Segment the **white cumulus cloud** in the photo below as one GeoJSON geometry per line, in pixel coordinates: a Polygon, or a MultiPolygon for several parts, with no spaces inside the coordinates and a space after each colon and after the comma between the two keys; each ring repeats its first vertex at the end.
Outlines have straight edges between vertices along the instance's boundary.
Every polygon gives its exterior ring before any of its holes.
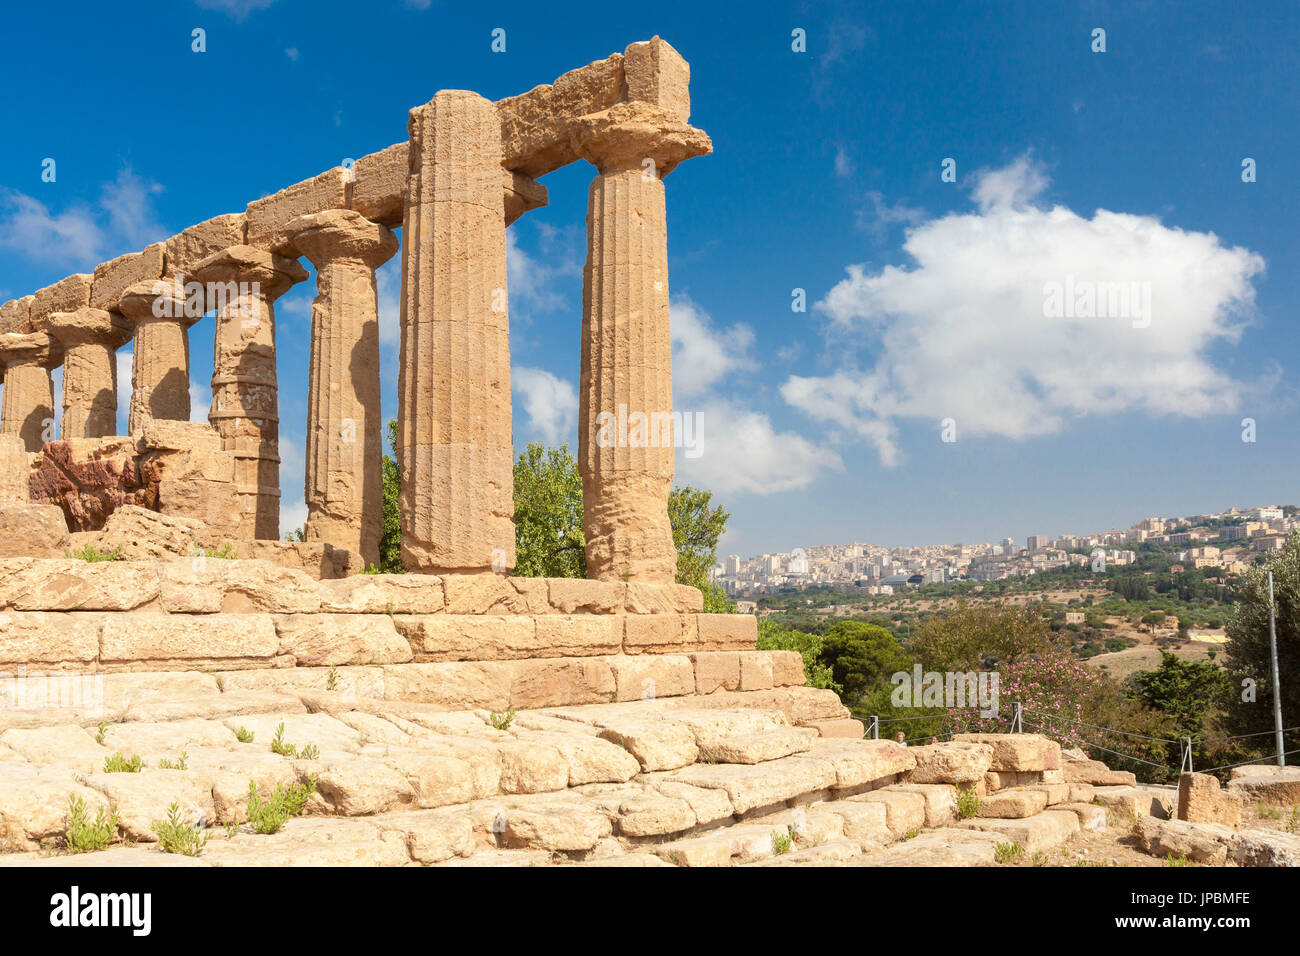
{"type": "Polygon", "coordinates": [[[516,400],[521,400],[532,426],[550,446],[576,440],[578,398],[573,384],[541,368],[514,365],[511,370],[512,390],[516,400]]]}
{"type": "Polygon", "coordinates": [[[849,430],[874,444],[885,466],[900,461],[897,437],[900,420],[953,418],[962,437],[995,435],[1021,439],[1060,432],[1070,417],[1126,412],[1188,416],[1231,412],[1251,387],[1215,366],[1209,353],[1215,345],[1235,343],[1254,306],[1254,278],[1264,270],[1264,259],[1246,249],[1225,245],[1216,235],[1168,227],[1154,217],[1099,210],[1089,216],[1036,202],[1049,182],[1042,168],[1026,155],[1004,168],[978,172],[972,178],[976,211],[927,221],[910,230],[903,247],[912,263],[873,271],[855,264],[817,305],[841,342],[852,339],[871,351],[869,360],[852,353],[827,376],[790,376],[781,388],[784,399],[811,417],[849,430]],[[1127,303],[1102,291],[1132,290],[1127,303]],[[1052,294],[1071,303],[1052,313],[1052,294]]]}

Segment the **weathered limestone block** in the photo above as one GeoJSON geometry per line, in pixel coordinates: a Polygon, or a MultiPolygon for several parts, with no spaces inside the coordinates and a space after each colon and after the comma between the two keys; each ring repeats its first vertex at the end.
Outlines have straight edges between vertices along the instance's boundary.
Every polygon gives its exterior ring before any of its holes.
{"type": "Polygon", "coordinates": [[[404,574],[363,574],[336,580],[322,580],[319,585],[322,611],[377,614],[428,615],[441,613],[446,605],[442,580],[436,576],[404,574]]]}
{"type": "Polygon", "coordinates": [[[714,763],[752,765],[809,751],[816,736],[815,732],[801,728],[777,728],[751,733],[717,738],[700,744],[700,756],[702,761],[714,763]]]}
{"type": "MultiPolygon", "coordinates": [[[[241,537],[279,539],[278,385],[276,371],[274,301],[309,274],[295,261],[248,245],[231,247],[201,261],[194,267],[194,280],[208,285],[208,307],[217,311],[212,384],[213,399],[209,419],[236,460],[236,491],[239,506],[241,537]]],[[[250,243],[253,230],[250,214],[250,243]]]]}
{"type": "Polygon", "coordinates": [[[954,786],[943,784],[899,784],[892,786],[895,791],[919,793],[925,800],[925,826],[929,828],[945,827],[958,818],[957,792],[954,786]]]}
{"type": "Polygon", "coordinates": [[[886,827],[896,839],[925,826],[927,802],[925,794],[888,787],[847,798],[852,802],[873,803],[883,804],[886,809],[886,827]]]}
{"type": "Polygon", "coordinates": [[[43,842],[56,841],[65,831],[69,800],[73,796],[81,797],[92,820],[100,808],[108,810],[108,801],[100,792],[76,783],[65,771],[39,767],[17,761],[6,763],[5,773],[0,774],[0,852],[15,852],[38,849],[43,842]]]}
{"type": "MultiPolygon", "coordinates": [[[[260,560],[216,558],[201,554],[187,560],[167,562],[159,565],[161,577],[160,601],[163,609],[173,613],[194,614],[241,614],[266,612],[279,613],[313,614],[321,609],[317,582],[302,570],[276,566],[260,560]]],[[[242,626],[242,620],[231,624],[236,628],[242,626]]]]}
{"type": "Polygon", "coordinates": [[[766,690],[773,688],[774,684],[772,659],[769,652],[749,651],[740,651],[739,655],[740,669],[740,691],[766,690]]]}
{"type": "Polygon", "coordinates": [[[290,222],[300,216],[348,207],[347,193],[351,183],[351,172],[341,166],[330,169],[311,179],[294,184],[272,195],[250,203],[246,210],[247,223],[246,244],[282,256],[295,257],[299,254],[288,228],[290,222]]]}
{"type": "Polygon", "coordinates": [[[159,840],[152,828],[154,823],[167,819],[170,805],[175,802],[180,808],[181,818],[187,822],[215,822],[210,780],[193,771],[165,770],[146,767],[138,773],[105,773],[102,764],[84,778],[85,785],[102,793],[118,812],[121,828],[128,839],[146,843],[159,840]]]}
{"type": "Polygon", "coordinates": [[[1231,827],[1213,823],[1193,823],[1180,820],[1160,820],[1150,817],[1141,817],[1133,824],[1133,833],[1141,850],[1153,855],[1165,857],[1182,857],[1197,863],[1220,866],[1226,862],[1229,843],[1234,835],[1231,827]]]}
{"type": "Polygon", "coordinates": [[[615,697],[618,701],[651,700],[661,697],[689,695],[695,693],[695,678],[694,669],[689,658],[681,655],[630,656],[620,655],[610,659],[616,685],[615,697]]]}
{"type": "Polygon", "coordinates": [[[62,345],[46,332],[30,331],[24,333],[12,332],[0,334],[0,363],[3,367],[3,405],[0,411],[0,433],[21,437],[27,452],[39,452],[44,442],[54,439],[55,431],[52,383],[49,370],[63,362],[62,345]]]}
{"type": "Polygon", "coordinates": [[[597,581],[575,578],[553,578],[548,580],[549,602],[555,611],[566,614],[580,613],[585,614],[603,614],[622,613],[625,608],[626,586],[620,582],[597,581]]]}
{"type": "Polygon", "coordinates": [[[698,647],[702,650],[733,650],[748,651],[755,647],[757,640],[757,620],[754,616],[746,614],[696,614],[695,618],[698,630],[698,647]]]}
{"type": "Polygon", "coordinates": [[[916,759],[916,768],[908,779],[913,783],[933,783],[972,784],[981,780],[989,769],[993,756],[992,747],[986,744],[941,743],[933,745],[906,748],[916,759]]]}
{"type": "Polygon", "coordinates": [[[1199,823],[1217,823],[1232,827],[1240,825],[1243,809],[1243,799],[1238,793],[1222,790],[1218,779],[1210,774],[1184,772],[1180,775],[1176,816],[1178,820],[1199,823]]]}
{"type": "Polygon", "coordinates": [[[117,507],[139,502],[141,489],[134,441],[124,436],[53,441],[41,447],[41,457],[36,459],[28,482],[32,503],[56,504],[63,510],[67,527],[74,531],[95,531],[103,528],[108,517],[117,507]]]}
{"type": "Polygon", "coordinates": [[[248,662],[251,666],[266,665],[277,652],[279,642],[271,617],[265,614],[248,614],[236,619],[199,615],[142,613],[105,617],[102,622],[100,660],[105,663],[180,661],[208,662],[227,661],[248,662]]]}
{"type": "Polygon", "coordinates": [[[123,290],[136,283],[156,279],[163,275],[164,257],[164,245],[156,242],[140,252],[124,255],[95,267],[88,306],[97,310],[117,311],[123,290]]]}
{"type": "Polygon", "coordinates": [[[836,779],[835,770],[826,761],[804,756],[791,756],[753,765],[701,764],[686,767],[673,773],[671,779],[696,786],[725,790],[737,814],[741,814],[782,803],[808,793],[827,789],[836,779]]]}
{"type": "Polygon", "coordinates": [[[446,600],[446,611],[450,614],[520,614],[529,612],[527,597],[514,586],[513,580],[499,574],[486,573],[482,574],[449,574],[442,577],[446,600]]]}
{"type": "Polygon", "coordinates": [[[548,659],[510,661],[501,665],[510,676],[510,705],[516,708],[534,708],[575,704],[608,702],[615,693],[616,687],[611,666],[607,658],[552,658],[548,659]]]}
{"type": "Polygon", "coordinates": [[[832,787],[836,789],[858,788],[911,770],[916,766],[912,750],[888,741],[877,741],[830,739],[817,739],[810,744],[812,755],[829,762],[837,773],[832,787]]]}
{"type": "Polygon", "coordinates": [[[381,460],[383,453],[379,368],[380,360],[375,270],[395,254],[400,244],[392,231],[351,210],[337,209],[295,218],[285,227],[295,246],[317,269],[317,295],[313,303],[306,448],[305,499],[308,509],[304,540],[320,540],[360,553],[367,565],[378,563],[382,512],[381,460]]]}
{"type": "Polygon", "coordinates": [[[89,562],[68,558],[55,559],[37,559],[11,574],[0,569],[0,605],[12,607],[17,610],[64,611],[126,611],[146,606],[156,601],[159,595],[159,576],[154,564],[145,562],[89,562]]]}
{"type": "MultiPolygon", "coordinates": [[[[223,448],[222,437],[210,425],[153,418],[144,422],[137,461],[143,490],[138,496],[144,505],[169,517],[200,522],[208,529],[209,544],[218,545],[223,541],[240,537],[241,527],[240,505],[236,493],[236,453],[223,448]]],[[[241,553],[241,558],[254,556],[241,553]]]]}
{"type": "MultiPolygon", "coordinates": [[[[80,614],[0,611],[0,665],[10,672],[4,678],[14,677],[13,668],[23,664],[32,669],[40,665],[84,665],[95,660],[99,653],[100,615],[80,614]]],[[[5,575],[3,587],[8,590],[5,566],[12,562],[0,562],[0,575],[5,575]]],[[[6,696],[6,680],[0,680],[0,697],[6,696]]],[[[19,707],[9,693],[8,707],[19,707]]]]}
{"type": "Polygon", "coordinates": [[[392,619],[384,615],[293,614],[276,616],[275,623],[280,639],[279,655],[292,655],[298,666],[321,666],[355,664],[392,664],[413,660],[411,646],[396,632],[392,619]]]}
{"type": "Polygon", "coordinates": [[[1000,842],[1017,843],[1022,847],[1023,852],[1030,855],[1040,851],[1050,849],[1063,843],[1080,830],[1079,817],[1070,811],[1048,810],[1034,816],[1022,819],[971,819],[954,824],[956,828],[981,830],[996,835],[1000,842]]]}
{"type": "Polygon", "coordinates": [[[495,662],[440,662],[436,663],[417,663],[384,667],[384,698],[395,701],[415,701],[454,710],[480,708],[503,713],[510,707],[511,675],[495,662]]]}
{"type": "Polygon", "coordinates": [[[699,638],[698,623],[699,615],[658,614],[650,615],[633,615],[624,616],[624,652],[631,654],[643,654],[679,653],[697,650],[722,650],[739,648],[702,647],[699,638]]]}
{"type": "Polygon", "coordinates": [[[1252,829],[1235,833],[1231,836],[1228,851],[1230,859],[1239,866],[1288,867],[1300,867],[1300,836],[1270,830],[1252,829]]]}
{"type": "Polygon", "coordinates": [[[669,583],[640,582],[632,581],[625,585],[626,609],[629,613],[646,614],[701,612],[703,607],[703,596],[699,589],[692,586],[669,583]]]}
{"type": "Polygon", "coordinates": [[[164,275],[177,278],[184,283],[189,280],[189,274],[200,261],[227,248],[246,244],[247,219],[244,213],[221,215],[189,227],[165,242],[164,275]]]}
{"type": "Polygon", "coordinates": [[[469,615],[435,614],[414,616],[403,615],[394,619],[398,631],[414,650],[420,660],[444,661],[467,660],[500,660],[534,657],[539,648],[534,618],[522,615],[469,615]]]}
{"type": "Polygon", "coordinates": [[[1136,776],[1130,771],[1111,771],[1102,761],[1086,760],[1065,760],[1062,767],[1065,781],[1070,783],[1100,786],[1132,786],[1136,784],[1136,776]]]}
{"type": "Polygon", "coordinates": [[[24,332],[40,328],[40,323],[49,315],[56,312],[73,312],[90,306],[93,274],[76,274],[65,278],[36,292],[30,299],[27,325],[10,329],[0,329],[0,331],[11,331],[24,332]]]}
{"type": "Polygon", "coordinates": [[[234,539],[229,542],[239,558],[265,561],[280,567],[303,571],[315,580],[336,579],[361,574],[363,570],[359,556],[353,552],[336,548],[326,543],[313,543],[266,540],[234,539]]]}
{"type": "Polygon", "coordinates": [[[30,316],[32,306],[35,300],[35,296],[29,295],[19,299],[7,301],[0,305],[0,335],[15,334],[25,334],[33,329],[30,316]]]}
{"type": "Polygon", "coordinates": [[[984,818],[1011,818],[1018,819],[1033,816],[1045,810],[1048,804],[1048,794],[1040,790],[1025,790],[1017,789],[998,792],[981,798],[979,807],[978,816],[984,818]]]}
{"type": "Polygon", "coordinates": [[[989,769],[1000,771],[1040,771],[1061,769],[1060,745],[1037,734],[965,733],[954,735],[953,740],[957,742],[982,743],[992,747],[992,761],[989,769]]]}
{"type": "Polygon", "coordinates": [[[738,690],[740,685],[740,656],[738,652],[701,652],[690,655],[695,670],[696,686],[694,691],[698,694],[710,694],[717,690],[738,690]]]}
{"type": "Polygon", "coordinates": [[[29,482],[29,456],[20,436],[0,434],[0,508],[17,505],[24,506],[30,502],[29,482]]]}
{"type": "MultiPolygon", "coordinates": [[[[596,718],[601,737],[621,747],[637,759],[643,771],[648,772],[674,770],[694,764],[699,753],[695,733],[687,725],[673,720],[649,716],[633,716],[613,715],[606,718],[596,718]]],[[[684,782],[668,777],[678,784],[684,782]]]]}
{"type": "Polygon", "coordinates": [[[27,557],[39,557],[50,558],[62,556],[71,543],[63,510],[54,504],[0,504],[0,558],[27,557]]]}
{"type": "Polygon", "coordinates": [[[190,418],[190,393],[188,328],[202,317],[203,302],[189,308],[184,290],[176,284],[159,279],[135,284],[124,290],[118,306],[127,326],[134,329],[132,361],[132,394],[129,418],[129,431],[133,436],[141,434],[148,419],[161,419],[188,422],[190,418]]]}
{"type": "Polygon", "coordinates": [[[810,721],[802,725],[818,731],[819,735],[824,738],[864,739],[865,733],[865,726],[862,721],[851,718],[846,719],[810,721]]]}
{"type": "Polygon", "coordinates": [[[427,105],[411,110],[408,189],[404,226],[403,295],[397,455],[401,472],[402,558],[408,568],[436,572],[450,570],[507,572],[514,567],[513,462],[504,210],[500,191],[501,125],[494,104],[470,92],[444,90],[427,105]]]}
{"type": "Polygon", "coordinates": [[[1176,810],[1177,798],[1177,788],[1152,785],[1130,786],[1115,785],[1094,787],[1094,800],[1101,805],[1115,810],[1121,813],[1136,816],[1151,816],[1161,819],[1172,818],[1176,810]]]}
{"type": "Polygon", "coordinates": [[[624,70],[629,100],[646,102],[663,109],[677,122],[685,123],[689,119],[690,109],[689,84],[689,65],[671,45],[656,36],[650,40],[633,43],[626,48],[624,55],[624,70]]]}
{"type": "Polygon", "coordinates": [[[165,515],[134,505],[123,505],[116,508],[108,517],[103,528],[96,532],[80,532],[73,536],[72,549],[76,551],[88,544],[100,551],[118,551],[122,560],[135,561],[150,559],[173,559],[179,557],[194,557],[200,544],[208,540],[210,532],[202,521],[165,515]]]}
{"type": "Polygon", "coordinates": [[[1229,783],[1229,791],[1242,797],[1245,801],[1266,803],[1277,806],[1291,806],[1300,805],[1300,767],[1251,767],[1235,768],[1233,777],[1229,783]],[[1239,775],[1235,772],[1244,770],[1251,772],[1239,775]]]}

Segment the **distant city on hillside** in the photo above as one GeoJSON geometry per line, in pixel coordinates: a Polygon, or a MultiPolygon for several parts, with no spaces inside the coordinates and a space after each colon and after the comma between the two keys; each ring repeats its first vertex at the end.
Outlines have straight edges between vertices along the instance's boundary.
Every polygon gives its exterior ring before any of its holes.
{"type": "Polygon", "coordinates": [[[787,589],[830,585],[855,586],[872,595],[888,595],[923,585],[959,581],[988,582],[1074,566],[1090,566],[1094,571],[1136,562],[1138,549],[1157,548],[1170,554],[1177,570],[1215,568],[1227,574],[1240,574],[1266,552],[1282,549],[1286,535],[1300,528],[1296,505],[1230,508],[1222,512],[1173,518],[1149,517],[1124,530],[1112,530],[1082,535],[1030,535],[1022,545],[1008,537],[996,543],[935,545],[891,548],[857,542],[796,548],[789,552],[762,554],[745,559],[731,554],[711,570],[712,579],[734,597],[750,597],[787,589]]]}

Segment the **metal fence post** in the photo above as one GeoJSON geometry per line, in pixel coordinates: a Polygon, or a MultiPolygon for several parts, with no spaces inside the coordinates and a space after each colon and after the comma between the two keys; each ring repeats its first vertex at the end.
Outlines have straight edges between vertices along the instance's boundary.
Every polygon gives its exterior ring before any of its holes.
{"type": "Polygon", "coordinates": [[[869,719],[868,736],[870,739],[877,740],[879,739],[879,719],[878,715],[872,715],[869,719]]]}

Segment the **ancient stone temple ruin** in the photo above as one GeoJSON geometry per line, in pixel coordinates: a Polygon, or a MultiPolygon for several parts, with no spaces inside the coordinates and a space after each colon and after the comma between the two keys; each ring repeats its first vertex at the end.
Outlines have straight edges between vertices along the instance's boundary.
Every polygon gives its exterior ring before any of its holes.
{"type": "MultiPolygon", "coordinates": [[[[676,557],[667,515],[674,443],[603,441],[604,416],[636,413],[672,421],[664,178],[684,160],[710,152],[709,137],[689,124],[688,64],[657,37],[499,103],[465,91],[443,91],[409,113],[408,139],[0,307],[0,862],[36,862],[73,846],[70,801],[114,812],[112,860],[156,860],[156,824],[176,805],[184,819],[229,830],[203,850],[199,863],[539,863],[716,864],[761,860],[794,848],[789,860],[988,863],[1006,838],[1049,847],[1105,822],[1087,778],[1066,779],[1059,745],[1031,735],[908,748],[868,739],[832,690],[807,688],[799,652],[757,650],[754,616],[704,613],[699,590],[674,584],[676,557]],[[548,199],[540,177],[575,160],[592,164],[581,341],[579,459],[589,580],[515,577],[506,228],[548,199]],[[398,439],[403,574],[361,573],[378,559],[381,507],[380,369],[375,270],[400,254],[402,282],[398,439]],[[309,363],[304,541],[281,541],[278,373],[286,361],[309,363]],[[309,276],[303,258],[316,269],[310,355],[277,355],[275,301],[309,276]],[[214,314],[212,402],[205,422],[191,422],[190,326],[214,314]],[[302,787],[301,816],[273,835],[250,825],[250,789],[268,799],[283,786],[302,787]],[[133,342],[128,435],[117,435],[117,350],[133,342]],[[958,825],[956,784],[978,785],[998,812],[958,825]],[[50,373],[62,369],[57,405],[50,373]]],[[[1127,785],[1113,799],[1158,805],[1127,785]]]]}

